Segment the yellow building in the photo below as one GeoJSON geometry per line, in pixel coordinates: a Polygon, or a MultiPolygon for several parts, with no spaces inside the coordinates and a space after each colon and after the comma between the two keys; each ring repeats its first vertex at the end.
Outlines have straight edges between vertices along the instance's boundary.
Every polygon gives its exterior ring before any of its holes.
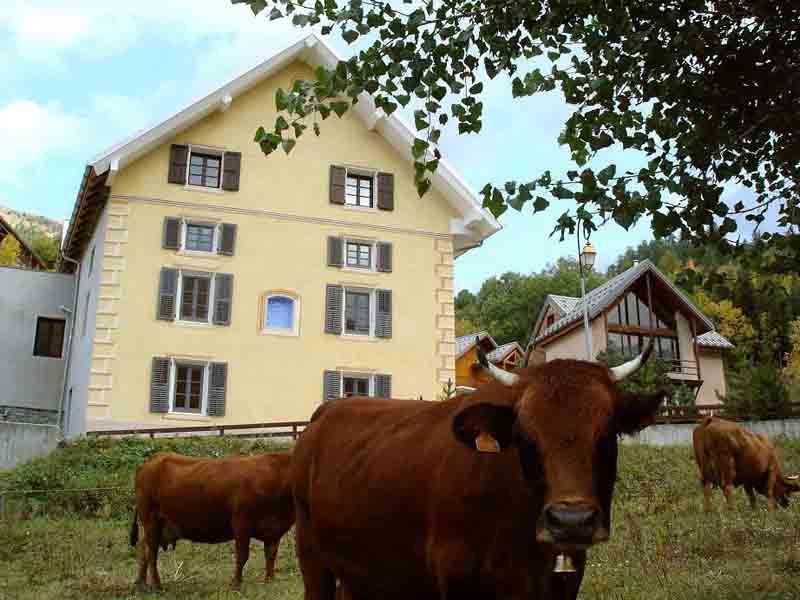
{"type": "Polygon", "coordinates": [[[62,270],[77,271],[76,320],[69,351],[65,411],[79,416],[68,427],[73,435],[86,429],[305,420],[321,402],[354,393],[403,398],[436,398],[444,382],[455,377],[453,260],[500,229],[467,186],[445,162],[440,163],[431,191],[420,199],[415,189],[411,154],[412,132],[398,117],[381,114],[367,95],[341,119],[324,120],[322,137],[305,136],[288,157],[280,152],[265,158],[252,138],[258,125],[275,122],[275,90],[312,77],[316,65],[334,66],[338,58],[323,41],[312,34],[160,124],[109,149],[87,165],[63,247],[62,270]]]}

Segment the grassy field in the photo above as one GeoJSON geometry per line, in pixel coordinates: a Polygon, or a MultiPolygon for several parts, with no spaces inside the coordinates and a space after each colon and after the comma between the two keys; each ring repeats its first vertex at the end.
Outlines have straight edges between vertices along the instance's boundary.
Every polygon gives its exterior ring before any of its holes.
{"type": "MultiPolygon", "coordinates": [[[[715,514],[701,513],[701,493],[689,448],[622,447],[611,542],[591,551],[581,597],[591,599],[657,600],[678,599],[800,599],[800,497],[787,509],[768,514],[764,498],[755,513],[748,508],[744,492],[736,491],[737,510],[725,512],[720,492],[715,493],[715,514]]],[[[119,490],[65,494],[55,493],[9,498],[6,517],[0,522],[0,598],[17,600],[105,598],[116,599],[130,598],[136,569],[135,556],[127,541],[132,501],[130,482],[134,467],[155,450],[169,449],[195,455],[217,455],[266,451],[268,446],[226,439],[155,442],[148,440],[88,441],[60,450],[49,457],[0,476],[0,489],[56,490],[61,488],[124,487],[119,490]]],[[[165,591],[158,598],[232,599],[302,599],[302,588],[291,535],[282,542],[276,580],[263,584],[263,552],[254,541],[241,595],[227,590],[233,567],[233,544],[206,546],[180,541],[176,551],[161,553],[160,568],[165,591]]],[[[785,470],[800,473],[800,442],[779,444],[785,470]]]]}

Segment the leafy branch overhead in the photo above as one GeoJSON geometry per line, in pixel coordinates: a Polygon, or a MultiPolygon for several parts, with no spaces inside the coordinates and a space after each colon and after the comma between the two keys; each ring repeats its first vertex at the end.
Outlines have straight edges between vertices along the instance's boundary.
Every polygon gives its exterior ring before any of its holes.
{"type": "Polygon", "coordinates": [[[643,216],[649,217],[656,237],[678,234],[697,243],[715,242],[724,247],[737,229],[737,215],[760,225],[771,206],[777,215],[773,230],[758,239],[784,258],[800,258],[800,238],[792,233],[800,223],[800,45],[796,23],[800,22],[800,2],[717,0],[669,0],[662,2],[627,0],[459,0],[392,3],[375,0],[230,0],[250,5],[255,14],[265,12],[270,20],[289,17],[295,26],[320,26],[323,34],[335,32],[350,44],[360,41],[357,53],[331,70],[318,68],[312,81],[296,81],[290,90],[277,92],[276,101],[280,114],[273,127],[259,129],[255,138],[267,155],[280,147],[288,153],[309,126],[319,136],[320,122],[335,114],[340,117],[366,92],[387,116],[404,106],[413,109],[417,137],[413,148],[418,192],[424,195],[441,156],[437,147],[444,128],[453,122],[461,135],[482,130],[484,80],[502,74],[510,77],[514,99],[558,89],[573,110],[558,140],[568,148],[578,169],[563,173],[532,173],[529,180],[482,188],[484,206],[498,216],[508,209],[542,211],[554,202],[570,201],[554,228],[562,235],[581,225],[587,234],[609,219],[627,228],[643,216]],[[594,168],[602,158],[601,150],[612,147],[633,150],[641,160],[640,168],[620,173],[614,164],[594,168]],[[729,202],[722,199],[726,186],[748,187],[747,199],[729,202]]]}

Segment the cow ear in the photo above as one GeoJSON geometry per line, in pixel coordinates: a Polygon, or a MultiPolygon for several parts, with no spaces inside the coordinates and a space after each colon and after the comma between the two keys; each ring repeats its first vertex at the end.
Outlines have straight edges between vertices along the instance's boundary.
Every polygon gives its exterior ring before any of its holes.
{"type": "Polygon", "coordinates": [[[454,416],[452,427],[454,436],[462,443],[468,447],[479,452],[497,453],[511,445],[513,437],[513,429],[516,416],[513,407],[484,403],[480,403],[465,407],[454,416]]]}
{"type": "Polygon", "coordinates": [[[665,389],[660,389],[654,393],[650,394],[636,393],[627,393],[623,392],[619,394],[615,408],[615,419],[617,432],[621,434],[633,434],[654,423],[660,406],[663,400],[671,394],[665,389]]]}

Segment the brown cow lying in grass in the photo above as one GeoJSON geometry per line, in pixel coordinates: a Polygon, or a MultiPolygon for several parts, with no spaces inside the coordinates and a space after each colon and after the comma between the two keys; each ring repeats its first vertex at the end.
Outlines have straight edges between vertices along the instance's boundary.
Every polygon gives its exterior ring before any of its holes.
{"type": "Polygon", "coordinates": [[[172,453],[158,453],[138,468],[135,481],[136,505],[130,536],[131,546],[137,546],[139,531],[137,520],[141,520],[144,536],[139,556],[139,570],[135,589],[142,591],[146,590],[148,566],[152,588],[161,589],[157,565],[158,550],[181,539],[204,543],[218,543],[235,540],[236,550],[236,567],[232,585],[234,589],[240,589],[243,567],[248,559],[250,539],[254,538],[263,542],[266,562],[266,580],[274,575],[276,557],[280,539],[294,524],[294,507],[288,479],[291,455],[287,453],[263,454],[254,456],[213,459],[192,458],[172,453]]]}
{"type": "Polygon", "coordinates": [[[704,492],[704,508],[707,513],[711,511],[711,491],[713,486],[721,487],[727,501],[728,508],[732,508],[732,486],[744,486],[752,508],[756,506],[755,490],[767,497],[770,510],[774,510],[776,503],[784,507],[788,506],[790,493],[800,492],[798,477],[783,477],[774,446],[765,435],[753,433],[732,422],[713,417],[706,417],[693,433],[693,444],[704,492]]]}

